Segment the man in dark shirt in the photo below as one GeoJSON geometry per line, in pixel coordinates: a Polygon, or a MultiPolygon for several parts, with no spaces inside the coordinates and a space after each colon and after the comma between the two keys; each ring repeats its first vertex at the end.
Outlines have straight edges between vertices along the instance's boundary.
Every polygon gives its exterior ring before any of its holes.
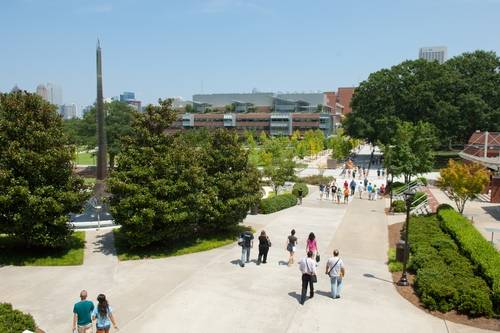
{"type": "Polygon", "coordinates": [[[242,253],[241,257],[240,266],[243,267],[245,266],[245,260],[246,258],[246,263],[248,263],[250,259],[250,250],[253,246],[253,241],[254,237],[252,233],[249,231],[244,231],[240,236],[240,241],[242,248],[242,253]]]}

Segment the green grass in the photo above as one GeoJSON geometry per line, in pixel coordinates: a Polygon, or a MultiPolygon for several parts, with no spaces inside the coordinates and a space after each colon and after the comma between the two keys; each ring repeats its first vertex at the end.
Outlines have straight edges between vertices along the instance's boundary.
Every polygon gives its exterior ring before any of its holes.
{"type": "Polygon", "coordinates": [[[84,184],[87,185],[95,185],[96,181],[96,178],[89,178],[85,177],[83,178],[84,180],[84,184]]]}
{"type": "Polygon", "coordinates": [[[79,151],[81,152],[77,152],[76,160],[76,164],[79,165],[96,165],[96,157],[92,155],[93,154],[86,151],[79,151]]]}
{"type": "Polygon", "coordinates": [[[67,247],[62,249],[44,249],[36,248],[28,249],[20,242],[4,235],[0,236],[0,265],[31,266],[70,266],[83,264],[85,239],[85,232],[79,231],[73,233],[67,247]]]}
{"type": "Polygon", "coordinates": [[[166,258],[166,257],[177,256],[205,251],[213,249],[234,243],[242,232],[248,230],[255,232],[249,227],[239,225],[219,235],[209,236],[201,238],[179,242],[171,242],[174,243],[170,247],[158,245],[145,248],[141,248],[133,249],[128,247],[124,236],[119,229],[114,229],[115,241],[115,246],[119,260],[125,261],[128,260],[151,259],[166,258]]]}
{"type": "Polygon", "coordinates": [[[390,272],[401,272],[403,269],[403,263],[396,261],[396,249],[394,248],[389,248],[388,253],[388,267],[390,272]]]}

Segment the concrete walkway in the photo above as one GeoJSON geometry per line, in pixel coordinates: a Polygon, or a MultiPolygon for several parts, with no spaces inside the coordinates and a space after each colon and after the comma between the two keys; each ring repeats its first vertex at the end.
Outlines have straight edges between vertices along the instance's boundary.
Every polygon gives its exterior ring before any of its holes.
{"type": "MultiPolygon", "coordinates": [[[[235,245],[195,254],[164,259],[118,262],[109,246],[112,236],[102,230],[98,233],[88,232],[85,265],[78,267],[16,267],[8,266],[0,268],[0,300],[13,303],[15,307],[33,314],[38,324],[49,333],[70,331],[73,305],[81,288],[87,289],[92,300],[101,292],[107,295],[115,312],[121,332],[388,332],[482,332],[480,330],[445,322],[418,309],[401,297],[394,288],[386,265],[387,235],[387,220],[383,212],[384,200],[372,201],[355,199],[347,206],[319,200],[316,186],[302,205],[269,215],[249,216],[245,222],[255,227],[259,233],[264,228],[272,240],[268,263],[257,266],[255,261],[242,268],[237,264],[241,249],[235,245]],[[286,266],[287,254],[285,250],[286,237],[292,228],[296,229],[299,240],[298,255],[304,256],[305,240],[309,232],[315,232],[322,257],[320,265],[316,296],[301,306],[298,302],[300,290],[300,274],[296,265],[290,267],[286,266]],[[339,248],[347,267],[345,286],[341,299],[333,300],[329,297],[329,279],[322,273],[326,259],[333,248],[339,248]]],[[[255,260],[257,253],[254,247],[251,258],[255,260]]]]}

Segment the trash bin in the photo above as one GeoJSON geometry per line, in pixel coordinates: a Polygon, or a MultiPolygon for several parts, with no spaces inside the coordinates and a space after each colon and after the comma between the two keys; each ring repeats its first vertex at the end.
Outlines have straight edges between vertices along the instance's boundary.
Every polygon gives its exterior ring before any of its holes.
{"type": "Polygon", "coordinates": [[[405,260],[405,241],[401,240],[396,244],[396,260],[400,262],[404,262],[405,260]]]}

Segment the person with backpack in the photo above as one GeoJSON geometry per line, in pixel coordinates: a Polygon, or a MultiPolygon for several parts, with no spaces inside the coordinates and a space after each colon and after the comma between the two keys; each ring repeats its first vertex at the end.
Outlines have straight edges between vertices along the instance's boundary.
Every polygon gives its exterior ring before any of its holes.
{"type": "Polygon", "coordinates": [[[348,188],[344,188],[344,204],[348,204],[349,198],[349,194],[350,196],[349,190],[348,188]]]}
{"type": "Polygon", "coordinates": [[[310,291],[310,298],[314,298],[314,283],[317,282],[316,269],[316,264],[313,259],[313,252],[309,251],[307,253],[307,257],[302,258],[299,262],[299,268],[302,274],[301,281],[302,279],[302,284],[300,304],[304,304],[307,292],[308,284],[310,291]]]}
{"type": "Polygon", "coordinates": [[[331,187],[332,197],[332,201],[335,202],[336,193],[338,189],[337,188],[336,184],[334,183],[333,182],[331,187]]]}
{"type": "Polygon", "coordinates": [[[356,184],[357,185],[355,180],[353,178],[350,183],[350,190],[351,188],[350,195],[353,196],[354,196],[356,188],[356,184]]]}
{"type": "Polygon", "coordinates": [[[240,266],[243,267],[245,266],[245,262],[249,264],[250,258],[250,251],[253,246],[253,241],[254,237],[252,233],[249,231],[244,231],[240,236],[238,243],[242,248],[242,252],[241,257],[240,266]]]}
{"type": "Polygon", "coordinates": [[[93,312],[92,317],[96,322],[96,333],[109,333],[110,328],[112,323],[115,330],[119,330],[118,329],[116,322],[112,312],[112,308],[109,305],[104,294],[99,294],[97,298],[98,303],[96,307],[94,308],[93,312]]]}
{"type": "Polygon", "coordinates": [[[345,273],[345,270],[343,262],[339,257],[339,252],[336,248],[333,252],[333,257],[329,258],[326,264],[326,274],[330,277],[331,287],[331,294],[333,299],[340,298],[340,295],[342,287],[342,279],[345,273]]]}
{"type": "Polygon", "coordinates": [[[293,264],[294,260],[294,255],[296,248],[297,242],[297,238],[295,235],[296,232],[294,228],[293,230],[292,228],[291,233],[287,238],[287,244],[286,248],[289,253],[289,254],[288,266],[291,266],[293,264]]]}
{"type": "Polygon", "coordinates": [[[260,263],[266,264],[267,262],[267,257],[269,249],[271,246],[271,242],[265,231],[263,230],[260,235],[258,239],[259,241],[259,250],[257,264],[260,265],[260,263]]]}

